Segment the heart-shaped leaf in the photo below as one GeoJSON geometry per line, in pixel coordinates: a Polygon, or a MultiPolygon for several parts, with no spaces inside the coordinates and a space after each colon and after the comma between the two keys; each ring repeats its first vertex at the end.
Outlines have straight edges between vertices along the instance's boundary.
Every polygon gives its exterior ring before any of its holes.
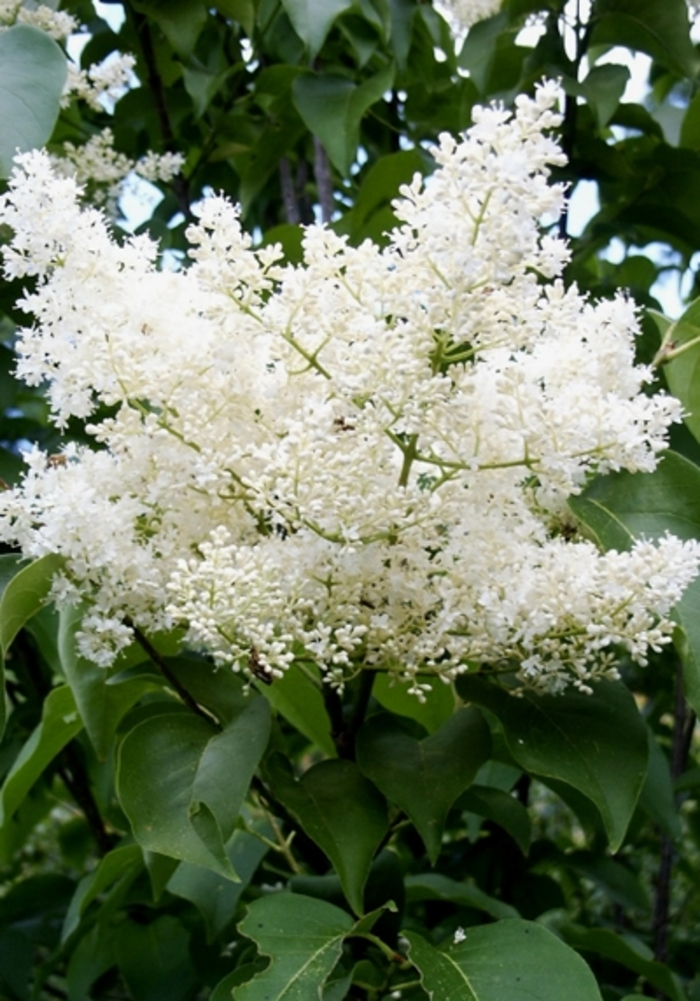
{"type": "Polygon", "coordinates": [[[648,741],[646,728],[631,694],[621,683],[603,682],[598,684],[592,696],[570,689],[560,695],[542,695],[526,691],[516,698],[500,688],[479,678],[463,676],[457,683],[459,693],[467,701],[472,701],[491,710],[501,721],[509,749],[513,757],[526,771],[566,782],[591,799],[599,809],[613,850],[620,848],[646,776],[648,757],[648,741]]]}
{"type": "Polygon", "coordinates": [[[358,736],[357,751],[360,768],[388,798],[403,810],[414,824],[425,844],[430,860],[434,864],[440,852],[444,827],[449,809],[458,797],[472,782],[479,768],[488,759],[491,748],[490,731],[478,709],[465,709],[456,713],[433,735],[420,740],[411,735],[399,718],[383,714],[372,717],[363,727],[358,736]]]}
{"type": "Polygon", "coordinates": [[[235,990],[235,1001],[307,1001],[321,996],[321,989],[340,957],[344,938],[353,928],[353,920],[345,911],[324,901],[296,894],[278,893],[261,898],[250,905],[247,915],[238,926],[242,934],[255,941],[262,953],[271,957],[271,964],[253,979],[235,990]]]}
{"type": "Polygon", "coordinates": [[[283,757],[276,753],[268,763],[268,775],[275,794],[289,811],[296,817],[306,833],[325,852],[337,873],[350,906],[358,915],[363,913],[363,891],[374,854],[388,828],[386,804],[380,793],[352,762],[345,760],[324,761],[312,767],[297,782],[283,757]]]}
{"type": "Polygon", "coordinates": [[[596,981],[586,964],[576,953],[543,927],[532,922],[510,919],[490,925],[467,929],[462,940],[438,950],[414,932],[405,933],[410,945],[410,959],[419,970],[423,986],[432,1001],[542,1001],[602,1001],[596,981]]]}
{"type": "Polygon", "coordinates": [[[147,850],[190,862],[233,879],[237,878],[224,847],[231,835],[251,779],[268,741],[270,724],[269,709],[265,699],[253,697],[242,711],[220,732],[203,718],[178,712],[168,712],[145,719],[128,732],[120,747],[117,774],[117,788],[122,806],[132,825],[134,836],[147,850]]]}

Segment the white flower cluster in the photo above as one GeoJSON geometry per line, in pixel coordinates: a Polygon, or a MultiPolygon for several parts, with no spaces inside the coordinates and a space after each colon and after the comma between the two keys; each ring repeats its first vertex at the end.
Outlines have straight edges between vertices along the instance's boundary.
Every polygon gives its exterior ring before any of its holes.
{"type": "Polygon", "coordinates": [[[46,5],[30,6],[25,6],[22,0],[0,0],[0,25],[9,26],[16,23],[29,25],[37,28],[45,32],[56,41],[63,41],[78,29],[78,22],[73,16],[65,12],[57,11],[46,5]]]}
{"type": "MultiPolygon", "coordinates": [[[[111,129],[105,128],[80,145],[65,141],[60,151],[51,156],[54,167],[59,174],[74,176],[90,202],[103,207],[112,217],[117,216],[119,199],[135,175],[151,182],[170,182],[181,169],[185,159],[183,155],[170,152],[160,154],[150,151],[136,161],[114,149],[114,136],[111,129]]],[[[94,111],[104,112],[125,93],[134,78],[135,57],[131,54],[111,53],[105,60],[82,69],[68,58],[68,74],[61,101],[62,108],[67,108],[73,100],[85,101],[94,111]]],[[[81,30],[79,22],[71,15],[23,0],[0,0],[0,27],[24,22],[44,31],[58,42],[81,30]]]]}
{"type": "Polygon", "coordinates": [[[61,104],[66,108],[74,98],[83,100],[96,111],[105,111],[105,104],[118,100],[125,92],[132,78],[135,59],[133,55],[120,53],[111,55],[100,63],[93,64],[86,69],[81,69],[73,63],[68,63],[68,76],[61,104]]]}
{"type": "Polygon", "coordinates": [[[464,31],[479,21],[484,20],[498,13],[502,6],[504,0],[440,0],[436,5],[458,30],[464,31]]]}
{"type": "Polygon", "coordinates": [[[274,679],[297,657],[314,659],[334,686],[365,667],[393,672],[423,698],[425,672],[450,680],[476,662],[520,674],[521,683],[550,692],[614,673],[620,647],[639,662],[670,637],[668,613],[698,569],[699,547],[670,538],[603,555],[572,531],[566,501],[595,472],[654,469],[670,423],[681,418],[677,400],[642,392],[651,373],[633,362],[636,310],[623,296],[594,305],[557,279],[568,250],[538,225],[561,212],[563,190],[548,183],[548,165],[564,161],[548,130],[559,123],[556,86],[544,83],[533,98],[519,97],[514,115],[498,107],[476,109],[473,128],[460,141],[441,136],[434,176],[407,185],[395,207],[399,221],[386,250],[367,242],[356,248],[321,226],[305,231],[303,265],[282,265],[278,247],[254,250],[233,206],[221,196],[207,199],[190,234],[192,266],[176,274],[157,270],[157,248],[143,236],[117,245],[99,211],[81,208],[75,180],[56,176],[42,154],[24,154],[0,205],[0,220],[15,232],[4,252],[6,277],[36,276],[20,304],[36,321],[18,337],[19,375],[32,385],[45,383],[58,426],[73,415],[88,420],[96,449],[70,445],[59,458],[32,451],[23,484],[0,495],[0,537],[33,558],[54,551],[67,559],[53,592],[58,600],[91,602],[81,633],[82,653],[106,665],[130,639],[130,621],[147,631],[186,625],[189,639],[222,663],[274,679]]]}
{"type": "Polygon", "coordinates": [[[130,175],[135,174],[151,182],[159,181],[166,182],[171,181],[184,164],[184,155],[170,153],[160,154],[150,151],[142,158],[136,161],[115,150],[113,131],[107,127],[79,147],[68,141],[63,144],[60,155],[50,157],[56,172],[65,176],[73,176],[78,184],[83,187],[92,204],[103,205],[111,216],[118,214],[118,200],[128,186],[130,175]]]}

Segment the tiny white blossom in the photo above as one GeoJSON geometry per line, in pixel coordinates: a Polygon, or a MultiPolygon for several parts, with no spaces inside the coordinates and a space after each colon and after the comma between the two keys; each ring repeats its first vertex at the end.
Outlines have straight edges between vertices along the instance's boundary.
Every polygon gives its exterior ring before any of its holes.
{"type": "Polygon", "coordinates": [[[275,681],[303,650],[335,689],[365,666],[387,672],[423,701],[430,692],[426,672],[448,683],[475,663],[516,672],[522,686],[553,693],[615,676],[620,650],[641,664],[672,636],[671,609],[698,571],[700,545],[671,537],[604,554],[574,532],[566,503],[596,472],[654,470],[681,405],[663,393],[648,395],[649,370],[633,361],[638,315],[624,296],[595,304],[559,279],[569,249],[540,226],[561,211],[565,191],[548,174],[564,157],[548,131],[559,123],[557,87],[548,82],[508,112],[500,106],[474,109],[474,125],[463,138],[439,137],[434,176],[406,184],[395,206],[398,224],[383,250],[369,241],[356,248],[321,226],[305,230],[302,265],[282,265],[278,246],[257,250],[241,227],[238,209],[219,195],[204,201],[198,222],[188,229],[191,265],[176,274],[157,270],[157,247],[145,236],[116,243],[102,214],[82,205],[76,176],[59,176],[42,153],[23,154],[0,202],[0,220],[15,233],[3,250],[5,276],[35,278],[18,305],[35,320],[17,336],[18,374],[31,385],[45,384],[56,424],[83,418],[99,449],[75,445],[58,464],[33,449],[20,487],[0,493],[0,538],[34,558],[53,551],[66,557],[52,592],[57,601],[89,602],[78,639],[83,656],[106,665],[131,641],[131,621],[147,632],[185,626],[189,642],[231,669],[275,681]]]}
{"type": "Polygon", "coordinates": [[[466,940],[467,936],[466,932],[462,927],[458,927],[454,932],[453,941],[454,944],[458,944],[466,940]]]}

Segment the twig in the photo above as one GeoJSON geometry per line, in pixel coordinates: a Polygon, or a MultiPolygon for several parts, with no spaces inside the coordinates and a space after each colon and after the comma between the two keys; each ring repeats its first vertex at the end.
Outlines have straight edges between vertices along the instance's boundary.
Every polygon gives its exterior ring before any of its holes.
{"type": "Polygon", "coordinates": [[[137,641],[183,702],[196,714],[214,726],[220,726],[215,718],[198,704],[190,693],[182,684],[155,648],[137,626],[129,622],[131,628],[137,641]]]}
{"type": "Polygon", "coordinates": [[[97,847],[98,854],[103,857],[113,848],[116,841],[116,837],[108,832],[88,782],[86,772],[74,742],[70,742],[61,753],[61,764],[58,770],[64,783],[85,817],[97,847]]]}

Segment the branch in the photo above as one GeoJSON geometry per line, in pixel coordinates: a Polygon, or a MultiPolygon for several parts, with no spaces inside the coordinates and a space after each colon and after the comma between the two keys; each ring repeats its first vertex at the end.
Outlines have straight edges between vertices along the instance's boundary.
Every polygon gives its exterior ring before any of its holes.
{"type": "MultiPolygon", "coordinates": [[[[177,152],[177,144],[166,101],[166,89],[159,71],[147,18],[129,4],[125,4],[125,8],[131,16],[137,36],[140,42],[143,58],[147,73],[147,83],[153,97],[155,108],[159,123],[164,147],[171,152],[177,152]]],[[[188,179],[180,172],[171,182],[180,209],[186,217],[192,218],[191,202],[188,179]]]]}
{"type": "Polygon", "coordinates": [[[327,224],[332,219],[334,203],[332,179],[329,161],[325,150],[319,139],[315,135],[313,139],[314,157],[314,171],[316,182],[322,222],[327,224]]]}
{"type": "Polygon", "coordinates": [[[88,781],[86,772],[75,742],[70,742],[61,753],[59,772],[67,788],[84,815],[97,846],[98,854],[103,857],[113,848],[116,841],[115,835],[109,833],[107,829],[94,797],[88,781]]]}
{"type": "Polygon", "coordinates": [[[296,225],[300,224],[301,220],[301,216],[295,190],[294,182],[292,178],[290,162],[288,157],[283,157],[279,165],[280,182],[286,218],[288,223],[296,225]]]}
{"type": "MultiPolygon", "coordinates": [[[[652,929],[654,940],[654,955],[656,960],[666,963],[668,959],[668,934],[670,918],[670,904],[672,873],[675,850],[671,838],[665,833],[662,838],[659,868],[657,877],[652,929]]],[[[673,782],[685,771],[696,720],[695,714],[688,706],[684,698],[682,668],[679,664],[677,674],[672,753],[670,770],[673,782]]],[[[654,995],[658,998],[663,998],[667,995],[657,991],[654,995]]]]}
{"type": "Polygon", "coordinates": [[[218,721],[198,704],[190,693],[182,684],[167,664],[164,659],[137,626],[132,622],[128,622],[137,641],[183,702],[197,715],[214,725],[220,728],[218,721]]]}

